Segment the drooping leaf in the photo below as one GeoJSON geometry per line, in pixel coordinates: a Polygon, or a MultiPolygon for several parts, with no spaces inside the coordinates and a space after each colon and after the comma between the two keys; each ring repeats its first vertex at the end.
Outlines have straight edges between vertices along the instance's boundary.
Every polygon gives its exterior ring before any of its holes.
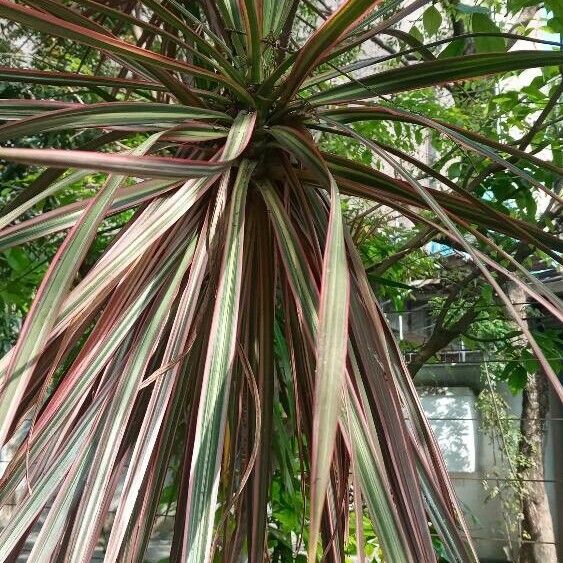
{"type": "Polygon", "coordinates": [[[175,298],[185,273],[192,261],[195,244],[189,245],[180,262],[150,313],[150,319],[136,341],[132,344],[132,348],[101,423],[99,442],[93,453],[91,464],[88,468],[88,478],[78,507],[77,522],[87,522],[87,525],[75,525],[69,540],[69,551],[73,560],[80,561],[90,559],[95,548],[99,531],[103,523],[103,515],[100,511],[100,506],[104,504],[104,498],[110,488],[109,484],[120,443],[124,435],[127,421],[133,410],[134,400],[157,340],[161,335],[167,320],[171,304],[175,298]]]}
{"type": "Polygon", "coordinates": [[[310,97],[309,101],[315,105],[357,100],[420,88],[443,84],[449,82],[486,76],[495,73],[500,73],[529,68],[533,66],[539,67],[562,64],[563,56],[560,52],[547,51],[542,53],[542,57],[538,57],[536,51],[517,51],[509,53],[487,53],[447,58],[443,60],[425,62],[403,68],[389,70],[363,78],[359,81],[331,88],[310,97]]]}
{"type": "MultiPolygon", "coordinates": [[[[2,392],[0,403],[0,444],[3,444],[14,418],[18,402],[31,376],[37,360],[37,355],[41,350],[54,323],[73,278],[95,235],[98,226],[124,179],[120,175],[109,179],[104,187],[94,199],[69,234],[55,257],[50,268],[43,281],[33,305],[29,313],[3,379],[2,392]]],[[[134,152],[141,153],[147,151],[158,138],[157,134],[151,137],[134,152]]]]}
{"type": "Polygon", "coordinates": [[[0,127],[0,141],[41,132],[90,127],[99,127],[147,125],[168,129],[188,119],[221,120],[229,122],[231,118],[223,113],[204,109],[192,108],[180,105],[141,103],[117,103],[93,104],[83,107],[58,110],[36,116],[0,127]]]}
{"type": "Polygon", "coordinates": [[[245,204],[248,185],[255,163],[243,160],[234,183],[222,265],[222,270],[213,317],[204,374],[204,383],[198,416],[197,430],[194,439],[188,507],[188,519],[182,551],[187,561],[207,561],[213,528],[213,517],[218,485],[217,479],[219,456],[224,436],[224,421],[235,351],[235,342],[238,323],[238,312],[241,281],[245,204]]]}

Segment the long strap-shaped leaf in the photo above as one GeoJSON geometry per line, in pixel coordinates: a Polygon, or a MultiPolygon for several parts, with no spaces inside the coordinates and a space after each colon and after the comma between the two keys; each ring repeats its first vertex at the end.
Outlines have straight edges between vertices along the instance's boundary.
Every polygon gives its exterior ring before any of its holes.
{"type": "MultiPolygon", "coordinates": [[[[89,199],[55,209],[9,227],[4,228],[5,224],[10,222],[28,208],[34,205],[36,199],[43,198],[33,198],[28,205],[22,206],[5,217],[0,218],[0,250],[23,244],[32,240],[72,227],[80,217],[84,210],[91,203],[91,199],[89,199]]],[[[146,201],[161,195],[179,185],[178,180],[155,179],[143,181],[129,186],[125,186],[119,189],[112,204],[108,210],[106,216],[134,207],[146,201]]],[[[69,182],[56,182],[65,185],[72,183],[72,175],[68,175],[69,182]]],[[[90,174],[86,173],[76,173],[78,177],[90,174]]]]}
{"type": "Polygon", "coordinates": [[[105,421],[89,473],[89,477],[70,541],[69,556],[70,561],[83,562],[90,561],[97,539],[104,515],[101,511],[114,464],[128,419],[133,409],[134,399],[155,346],[167,320],[172,303],[179,289],[182,279],[192,260],[195,243],[190,244],[173,276],[151,313],[150,320],[145,330],[134,345],[105,416],[105,421]]]}
{"type": "MultiPolygon", "coordinates": [[[[53,100],[38,100],[16,99],[4,99],[0,108],[0,120],[15,120],[31,116],[50,111],[80,107],[81,104],[70,102],[65,102],[53,100]]],[[[0,74],[2,71],[2,67],[0,67],[0,74]]]]}
{"type": "MultiPolygon", "coordinates": [[[[272,185],[266,181],[260,184],[263,196],[269,210],[285,270],[303,322],[303,328],[311,339],[315,339],[319,324],[317,312],[318,292],[314,279],[308,269],[306,258],[298,237],[284,208],[272,185]]],[[[364,493],[368,502],[374,510],[374,524],[378,527],[379,518],[383,518],[382,523],[386,529],[379,530],[378,537],[382,540],[385,553],[393,561],[405,562],[414,560],[409,555],[408,542],[400,525],[396,506],[378,457],[377,444],[368,444],[363,433],[350,432],[350,438],[354,440],[353,449],[364,451],[364,493]]],[[[347,404],[355,405],[355,401],[348,399],[347,404]]],[[[360,414],[356,413],[357,419],[361,418],[360,414]]]]}
{"type": "MultiPolygon", "coordinates": [[[[2,383],[0,399],[0,445],[4,443],[8,431],[11,426],[20,398],[30,378],[37,360],[37,355],[44,345],[75,274],[79,267],[96,233],[99,224],[104,217],[118,188],[125,179],[121,176],[111,177],[92,202],[79,221],[70,232],[52,262],[28,314],[2,383]]],[[[140,153],[149,149],[159,137],[155,134],[134,151],[140,153]]]]}
{"type": "Polygon", "coordinates": [[[119,126],[141,124],[148,124],[155,126],[172,127],[178,123],[188,119],[220,120],[230,122],[233,118],[221,112],[174,104],[146,103],[112,102],[106,103],[84,105],[78,108],[74,107],[51,111],[0,127],[0,142],[22,136],[41,132],[75,128],[119,126]]]}
{"type": "MultiPolygon", "coordinates": [[[[26,211],[45,198],[52,195],[69,186],[81,180],[91,173],[88,171],[74,171],[63,178],[51,184],[49,187],[35,195],[0,218],[0,231],[4,231],[4,228],[26,211]]],[[[87,203],[83,206],[86,207],[87,203]]]]}
{"type": "Polygon", "coordinates": [[[197,431],[194,437],[187,512],[187,522],[182,551],[182,560],[192,563],[202,563],[208,561],[214,521],[215,503],[219,482],[219,462],[221,457],[227,401],[229,393],[230,377],[235,352],[242,267],[245,207],[248,185],[255,163],[243,159],[233,185],[219,286],[217,292],[209,341],[198,413],[197,431]]]}
{"type": "Polygon", "coordinates": [[[311,515],[309,553],[309,562],[315,561],[322,514],[329,482],[331,462],[335,444],[338,421],[341,410],[341,391],[344,378],[348,328],[349,284],[339,192],[335,181],[315,147],[304,135],[289,127],[274,127],[271,131],[275,138],[299,158],[314,168],[330,186],[330,213],[323,259],[322,276],[320,293],[319,324],[316,345],[317,360],[314,403],[311,486],[311,515]]]}
{"type": "MultiPolygon", "coordinates": [[[[48,190],[50,185],[55,182],[63,176],[66,171],[57,169],[46,169],[32,182],[19,192],[0,209],[0,218],[22,206],[32,198],[39,197],[44,190],[48,190]]],[[[109,133],[104,133],[83,144],[78,148],[81,150],[99,150],[104,146],[119,140],[124,136],[124,132],[114,131],[109,133]]]]}
{"type": "Polygon", "coordinates": [[[178,361],[185,352],[186,345],[195,313],[207,264],[207,248],[206,231],[205,226],[200,235],[191,266],[188,282],[182,293],[171,330],[170,335],[161,363],[163,367],[170,366],[167,370],[162,371],[155,384],[137,440],[129,464],[107,547],[105,559],[108,563],[116,560],[140,490],[172,393],[178,386],[176,380],[181,365],[178,361]]]}
{"type": "Polygon", "coordinates": [[[97,76],[75,73],[65,72],[45,71],[28,68],[15,68],[0,66],[0,80],[11,82],[22,82],[34,84],[38,84],[67,86],[78,86],[95,87],[99,86],[115,88],[122,88],[132,90],[137,90],[141,89],[158,91],[166,89],[164,85],[153,82],[122,78],[115,78],[104,76],[97,76]]]}
{"type": "Polygon", "coordinates": [[[563,402],[563,386],[528,327],[516,310],[511,301],[497,281],[492,275],[476,250],[463,236],[453,221],[432,195],[405,169],[376,145],[349,127],[332,121],[330,122],[345,130],[393,167],[398,172],[412,185],[426,202],[431,210],[440,218],[446,229],[452,236],[472,258],[484,277],[491,285],[505,305],[510,315],[520,328],[528,341],[545,375],[550,382],[559,399],[563,402]]]}
{"type": "Polygon", "coordinates": [[[238,0],[245,31],[248,56],[251,67],[251,77],[253,82],[259,82],[261,78],[261,69],[262,65],[261,52],[262,48],[261,44],[263,24],[262,0],[238,0]]]}
{"type": "Polygon", "coordinates": [[[304,79],[317,64],[323,54],[337,44],[339,39],[343,37],[363,16],[377,4],[380,0],[345,0],[332,15],[307,41],[300,50],[287,81],[283,84],[282,93],[282,99],[286,101],[292,98],[304,79]]]}
{"type": "Polygon", "coordinates": [[[487,53],[470,55],[420,63],[371,75],[360,80],[325,90],[321,93],[312,96],[307,100],[314,105],[321,105],[362,99],[436,85],[458,80],[469,79],[492,74],[545,66],[555,66],[563,63],[563,52],[549,51],[542,51],[540,56],[537,51],[517,51],[509,53],[487,53]]]}
{"type": "Polygon", "coordinates": [[[341,402],[341,390],[344,377],[347,342],[349,286],[348,271],[346,261],[340,198],[334,179],[329,174],[331,200],[329,222],[323,260],[322,278],[320,294],[319,327],[317,338],[317,359],[314,406],[313,431],[313,448],[311,476],[311,527],[309,545],[309,563],[315,562],[318,536],[325,499],[329,483],[331,462],[334,448],[341,402]]]}
{"type": "Polygon", "coordinates": [[[196,178],[209,176],[222,172],[231,162],[215,162],[164,157],[145,157],[72,150],[15,148],[0,148],[0,158],[10,161],[44,165],[57,168],[65,168],[69,167],[103,171],[140,177],[159,177],[196,178]]]}
{"type": "MultiPolygon", "coordinates": [[[[8,0],[0,0],[0,15],[4,16],[11,20],[16,21],[42,32],[68,39],[99,49],[124,58],[161,68],[203,78],[230,86],[244,100],[253,105],[253,100],[243,88],[226,76],[206,70],[202,68],[149,51],[118,39],[44,13],[36,10],[20,6],[8,0]]],[[[194,103],[198,101],[197,96],[193,95],[194,103]]],[[[190,91],[186,87],[186,92],[190,91]]]]}
{"type": "MultiPolygon", "coordinates": [[[[99,76],[65,72],[43,71],[30,68],[13,68],[0,66],[0,80],[11,82],[65,86],[90,87],[94,93],[100,87],[108,87],[140,92],[145,98],[149,96],[148,92],[168,90],[164,84],[154,82],[130,79],[126,78],[99,76]]],[[[209,98],[219,101],[223,104],[228,103],[228,99],[213,91],[193,88],[192,92],[202,98],[209,98]]]]}

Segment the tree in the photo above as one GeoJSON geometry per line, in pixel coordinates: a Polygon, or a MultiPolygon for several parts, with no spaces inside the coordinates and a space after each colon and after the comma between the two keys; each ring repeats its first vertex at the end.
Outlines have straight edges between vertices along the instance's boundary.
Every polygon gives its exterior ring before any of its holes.
{"type": "MultiPolygon", "coordinates": [[[[144,555],[170,465],[180,472],[171,559],[177,560],[237,559],[244,551],[252,562],[265,559],[269,485],[288,431],[297,438],[308,501],[308,559],[342,560],[350,475],[359,509],[365,503],[384,553],[391,561],[431,561],[435,558],[428,519],[453,561],[474,561],[476,557],[439,454],[397,346],[372,293],[357,250],[343,223],[340,193],[383,204],[444,234],[467,252],[503,300],[506,296],[490,269],[517,281],[558,315],[556,299],[544,288],[531,289],[472,241],[495,231],[558,259],[562,243],[528,217],[515,217],[454,182],[445,182],[446,191],[425,186],[401,163],[402,159],[427,172],[427,165],[362,132],[361,122],[418,124],[506,170],[551,198],[559,199],[542,181],[540,168],[557,173],[558,166],[449,122],[404,110],[395,102],[403,91],[535,67],[555,67],[563,62],[560,51],[493,51],[438,59],[420,43],[406,50],[431,60],[400,66],[403,50],[389,55],[376,72],[355,80],[346,64],[360,45],[411,13],[419,3],[400,9],[365,0],[344,2],[314,33],[305,26],[310,2],[201,2],[193,6],[152,1],[113,6],[87,0],[71,5],[43,1],[26,5],[0,0],[0,16],[46,35],[55,53],[81,57],[78,66],[61,70],[11,67],[0,70],[5,81],[56,85],[58,98],[4,100],[0,141],[19,145],[0,148],[0,159],[48,167],[3,208],[0,239],[3,250],[54,232],[69,230],[43,278],[14,347],[4,358],[0,410],[0,442],[5,443],[30,415],[32,424],[1,482],[0,499],[5,502],[24,479],[30,491],[0,536],[0,553],[4,559],[19,552],[43,508],[50,504],[30,556],[88,560],[97,546],[120,479],[125,478],[105,550],[107,559],[137,560],[144,555]],[[92,170],[107,174],[106,182],[91,196],[14,224],[16,219],[46,198],[84,179],[92,170]],[[396,177],[317,146],[317,132],[347,138],[394,169],[396,177]],[[120,217],[116,234],[100,252],[92,244],[108,216],[120,217]],[[56,146],[51,135],[75,130],[80,150],[56,146]],[[289,425],[279,424],[278,399],[289,425]],[[39,138],[37,146],[21,147],[29,138],[39,138]],[[385,95],[385,103],[365,101],[385,95]]],[[[530,332],[522,327],[546,375],[561,395],[560,384],[530,332]]],[[[351,63],[366,69],[374,60],[351,63]]]]}

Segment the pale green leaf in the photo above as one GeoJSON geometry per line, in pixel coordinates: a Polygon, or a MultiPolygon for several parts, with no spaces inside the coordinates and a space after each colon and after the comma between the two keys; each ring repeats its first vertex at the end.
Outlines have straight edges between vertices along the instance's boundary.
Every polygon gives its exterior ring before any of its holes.
{"type": "Polygon", "coordinates": [[[425,30],[428,34],[432,36],[436,34],[440,28],[442,21],[442,17],[440,13],[433,4],[424,11],[423,16],[423,22],[425,30]]]}

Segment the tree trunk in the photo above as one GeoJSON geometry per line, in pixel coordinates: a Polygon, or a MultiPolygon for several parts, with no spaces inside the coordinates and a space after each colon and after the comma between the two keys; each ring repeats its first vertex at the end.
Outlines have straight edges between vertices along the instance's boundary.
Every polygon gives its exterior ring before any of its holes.
{"type": "Polygon", "coordinates": [[[523,482],[524,490],[522,501],[523,520],[521,530],[521,539],[524,540],[520,548],[519,563],[557,563],[553,524],[544,479],[543,443],[544,433],[544,420],[549,410],[548,384],[543,374],[535,374],[529,378],[523,393],[523,399],[521,425],[521,438],[519,446],[519,453],[527,462],[527,467],[520,472],[522,479],[532,480],[523,482]]]}
{"type": "MultiPolygon", "coordinates": [[[[520,484],[523,519],[521,525],[521,544],[518,563],[557,563],[553,524],[544,479],[544,453],[545,419],[549,411],[549,391],[546,376],[540,372],[528,377],[522,396],[522,411],[520,425],[521,434],[518,450],[519,465],[518,469],[519,477],[523,480],[520,484]]],[[[528,300],[522,290],[511,286],[509,295],[514,303],[524,303],[528,300]]],[[[519,307],[522,318],[526,318],[525,305],[519,307]]]]}

